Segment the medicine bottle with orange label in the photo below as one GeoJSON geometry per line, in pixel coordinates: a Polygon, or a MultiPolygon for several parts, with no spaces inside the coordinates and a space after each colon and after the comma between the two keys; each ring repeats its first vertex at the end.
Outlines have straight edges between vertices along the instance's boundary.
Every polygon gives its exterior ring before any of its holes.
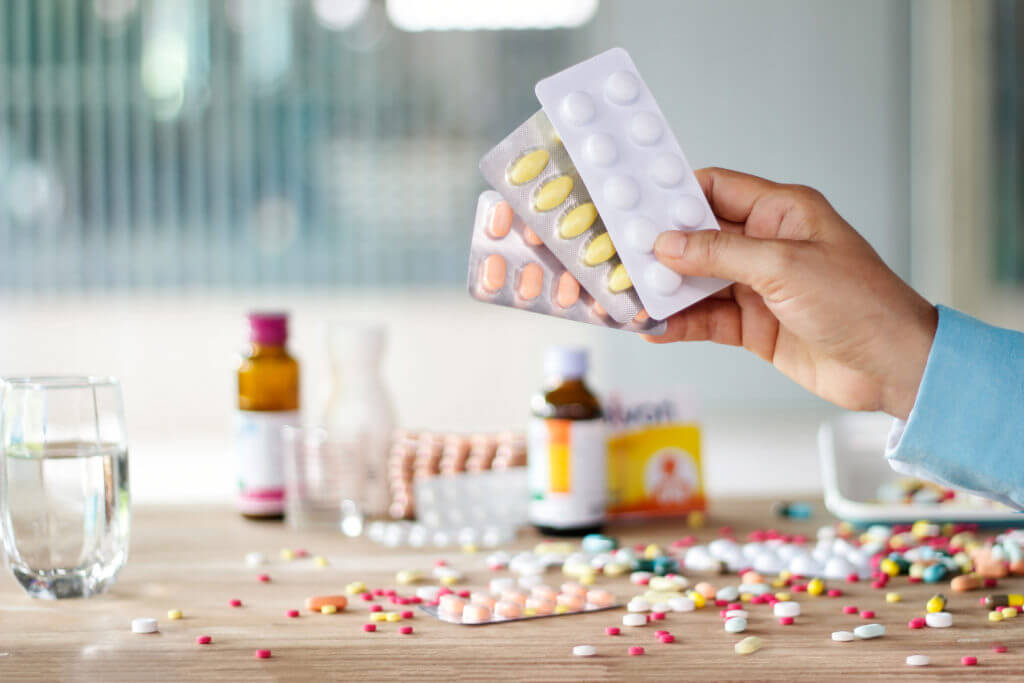
{"type": "Polygon", "coordinates": [[[544,362],[545,386],[531,401],[532,416],[528,429],[528,477],[530,496],[529,519],[543,534],[572,536],[598,532],[604,522],[607,503],[607,450],[605,426],[599,401],[583,382],[588,363],[587,350],[578,348],[552,347],[547,350],[544,362]]]}

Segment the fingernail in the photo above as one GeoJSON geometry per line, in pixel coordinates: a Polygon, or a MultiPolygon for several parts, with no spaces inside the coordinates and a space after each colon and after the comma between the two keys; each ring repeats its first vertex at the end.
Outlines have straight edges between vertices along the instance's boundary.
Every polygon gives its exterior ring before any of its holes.
{"type": "Polygon", "coordinates": [[[664,257],[677,259],[682,257],[685,249],[686,241],[686,234],[677,230],[670,230],[661,233],[657,238],[655,244],[655,252],[659,255],[664,257]]]}

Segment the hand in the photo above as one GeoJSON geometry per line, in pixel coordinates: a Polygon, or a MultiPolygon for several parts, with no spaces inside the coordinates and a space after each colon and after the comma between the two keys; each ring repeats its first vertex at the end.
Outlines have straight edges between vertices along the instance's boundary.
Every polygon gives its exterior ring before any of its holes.
{"type": "Polygon", "coordinates": [[[905,420],[913,407],[937,326],[938,311],[889,269],[867,242],[831,206],[821,194],[808,187],[778,184],[761,178],[713,167],[696,173],[723,231],[666,231],[658,237],[654,253],[661,263],[683,275],[717,277],[736,281],[734,285],[669,318],[664,336],[647,336],[649,342],[706,341],[745,347],[815,394],[850,410],[880,410],[905,420]]]}

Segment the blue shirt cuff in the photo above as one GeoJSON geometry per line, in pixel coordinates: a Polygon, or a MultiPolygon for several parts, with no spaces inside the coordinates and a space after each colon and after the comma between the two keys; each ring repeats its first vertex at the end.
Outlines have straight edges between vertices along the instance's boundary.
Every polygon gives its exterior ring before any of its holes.
{"type": "Polygon", "coordinates": [[[886,456],[894,470],[988,497],[1019,510],[1024,509],[1024,334],[991,326],[946,307],[939,306],[939,323],[915,404],[907,421],[897,420],[890,433],[886,456]]]}

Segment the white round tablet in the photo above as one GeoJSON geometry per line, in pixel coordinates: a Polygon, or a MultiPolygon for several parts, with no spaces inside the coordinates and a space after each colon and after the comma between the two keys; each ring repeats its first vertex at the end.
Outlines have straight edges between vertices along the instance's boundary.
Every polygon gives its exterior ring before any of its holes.
{"type": "Polygon", "coordinates": [[[618,154],[616,145],[614,141],[608,134],[598,133],[588,136],[583,144],[583,148],[586,159],[597,166],[606,167],[612,165],[617,160],[618,154]]]}
{"type": "Polygon", "coordinates": [[[906,658],[906,664],[910,666],[926,666],[930,664],[930,660],[929,656],[920,654],[914,654],[916,655],[911,655],[906,658]]]}
{"type": "Polygon", "coordinates": [[[596,648],[591,645],[578,645],[573,647],[572,654],[576,656],[588,657],[596,655],[596,648]]]}
{"type": "Polygon", "coordinates": [[[673,222],[676,227],[685,228],[694,228],[699,226],[704,219],[706,212],[703,203],[696,196],[690,195],[682,195],[672,202],[670,210],[673,222]]]}
{"type": "Polygon", "coordinates": [[[593,101],[589,95],[583,92],[578,91],[569,94],[564,97],[561,103],[561,113],[563,120],[573,125],[579,126],[587,124],[594,118],[596,111],[593,101]]]}
{"type": "Polygon", "coordinates": [[[632,177],[626,176],[613,176],[605,181],[603,188],[605,199],[614,207],[619,209],[626,210],[633,208],[639,202],[640,196],[640,189],[637,183],[632,177]]]}
{"type": "Polygon", "coordinates": [[[633,116],[628,122],[627,128],[630,139],[636,144],[645,146],[653,144],[661,138],[663,130],[663,125],[661,119],[653,113],[647,112],[642,112],[633,116]]]}
{"type": "Polygon", "coordinates": [[[777,617],[795,617],[801,615],[801,608],[799,603],[794,601],[782,601],[776,603],[773,607],[773,615],[777,617]]]}
{"type": "Polygon", "coordinates": [[[639,78],[633,73],[629,71],[619,71],[608,77],[605,83],[604,90],[606,97],[613,103],[620,105],[626,105],[635,101],[639,97],[641,86],[639,78]]]}
{"type": "Polygon", "coordinates": [[[747,618],[736,617],[727,619],[724,623],[724,631],[731,633],[739,633],[745,631],[747,627],[747,618]]]}
{"type": "Polygon", "coordinates": [[[647,266],[644,272],[644,277],[648,286],[658,294],[664,296],[668,296],[674,293],[682,285],[682,278],[679,274],[668,268],[659,262],[655,262],[647,266]]]}
{"type": "Polygon", "coordinates": [[[952,626],[953,622],[953,617],[951,613],[947,612],[937,612],[935,613],[928,613],[925,617],[927,626],[934,628],[944,628],[952,626]]]}
{"type": "Polygon", "coordinates": [[[652,179],[658,186],[666,188],[672,187],[679,184],[684,180],[685,174],[685,166],[682,160],[679,156],[672,154],[664,154],[658,156],[650,163],[649,172],[652,179]]]}
{"type": "Polygon", "coordinates": [[[142,634],[158,632],[158,623],[156,619],[152,618],[134,618],[131,623],[131,629],[133,633],[138,633],[142,634]]]}
{"type": "Polygon", "coordinates": [[[835,631],[837,632],[832,632],[831,637],[832,640],[838,642],[849,642],[855,640],[855,636],[852,632],[848,631],[835,631]]]}
{"type": "Polygon", "coordinates": [[[647,615],[640,613],[628,613],[622,616],[622,622],[624,626],[647,626],[647,615]]]}
{"type": "Polygon", "coordinates": [[[245,559],[246,564],[251,567],[259,566],[267,563],[267,558],[262,552],[250,552],[246,554],[245,559]]]}

